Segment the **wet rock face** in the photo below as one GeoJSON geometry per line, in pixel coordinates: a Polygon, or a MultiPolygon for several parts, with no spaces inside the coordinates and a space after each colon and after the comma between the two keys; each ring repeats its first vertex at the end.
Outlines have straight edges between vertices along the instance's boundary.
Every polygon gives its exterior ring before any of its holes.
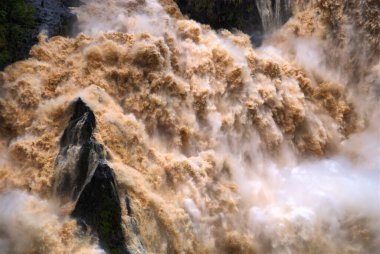
{"type": "Polygon", "coordinates": [[[75,201],[86,183],[93,173],[98,165],[99,161],[104,160],[104,154],[102,145],[98,144],[92,135],[96,125],[95,117],[92,111],[85,104],[81,99],[78,99],[73,106],[73,113],[68,126],[65,130],[60,143],[61,148],[56,160],[56,173],[54,185],[54,193],[64,201],[70,200],[75,201]]]}
{"type": "Polygon", "coordinates": [[[49,37],[59,35],[65,36],[69,34],[73,25],[77,18],[76,17],[61,0],[25,0],[26,3],[31,5],[35,8],[36,26],[33,36],[34,38],[42,31],[46,31],[49,37]]]}
{"type": "Polygon", "coordinates": [[[109,253],[122,254],[126,254],[130,253],[125,245],[125,240],[121,224],[121,212],[119,196],[117,190],[114,173],[108,165],[104,164],[99,164],[90,182],[86,185],[79,198],[72,214],[73,217],[77,218],[80,225],[85,228],[89,226],[94,233],[98,236],[101,247],[109,253]]]}
{"type": "MultiPolygon", "coordinates": [[[[73,113],[67,128],[65,130],[60,143],[61,148],[56,160],[54,186],[54,193],[63,203],[70,201],[77,202],[71,215],[76,219],[83,230],[92,233],[99,238],[99,244],[107,253],[118,254],[126,254],[130,253],[129,249],[126,245],[126,241],[122,224],[122,210],[115,177],[113,170],[106,163],[105,156],[105,152],[102,145],[97,142],[93,135],[96,125],[95,115],[87,105],[79,98],[72,106],[73,113]]],[[[133,235],[137,237],[138,231],[133,227],[127,229],[129,235],[133,235]]],[[[130,199],[126,197],[128,207],[127,211],[129,218],[131,215],[130,199]]]]}
{"type": "Polygon", "coordinates": [[[238,1],[234,0],[226,0],[222,1],[218,0],[210,0],[206,1],[202,0],[175,0],[183,14],[187,15],[192,19],[196,20],[201,23],[208,24],[215,29],[237,29],[251,36],[252,42],[256,45],[260,45],[264,34],[272,25],[275,26],[285,23],[291,15],[289,5],[290,7],[289,0],[242,0],[238,1]]]}
{"type": "Polygon", "coordinates": [[[263,32],[263,27],[257,7],[254,1],[249,0],[237,1],[224,1],[212,0],[208,1],[196,0],[176,0],[177,3],[183,14],[187,15],[192,19],[196,20],[204,24],[208,24],[215,29],[237,29],[252,35],[252,38],[258,43],[261,39],[263,32]]]}
{"type": "Polygon", "coordinates": [[[79,98],[74,105],[73,114],[71,118],[68,126],[65,130],[60,143],[61,147],[65,147],[71,144],[75,145],[82,144],[88,142],[92,139],[92,133],[96,127],[96,123],[95,116],[88,106],[79,98]]]}

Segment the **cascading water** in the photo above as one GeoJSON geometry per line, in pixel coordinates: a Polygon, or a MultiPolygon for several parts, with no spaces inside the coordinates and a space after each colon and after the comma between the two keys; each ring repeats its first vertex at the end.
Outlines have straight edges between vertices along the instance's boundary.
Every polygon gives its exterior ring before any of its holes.
{"type": "Polygon", "coordinates": [[[256,0],[256,4],[258,8],[262,23],[264,31],[266,32],[270,32],[274,29],[278,28],[290,17],[291,13],[291,0],[256,0]]]}
{"type": "MultiPolygon", "coordinates": [[[[217,31],[184,18],[172,0],[89,0],[76,10],[80,34],[75,38],[56,37],[48,39],[41,34],[39,44],[32,47],[30,59],[13,64],[0,73],[0,253],[315,253],[378,253],[380,213],[379,143],[380,31],[380,7],[376,1],[316,1],[299,8],[292,6],[294,16],[283,26],[266,39],[260,48],[252,48],[248,35],[217,31]]],[[[278,7],[291,1],[275,1],[275,11],[271,14],[275,21],[281,16],[278,7]]],[[[263,14],[271,1],[257,1],[263,14]]]]}

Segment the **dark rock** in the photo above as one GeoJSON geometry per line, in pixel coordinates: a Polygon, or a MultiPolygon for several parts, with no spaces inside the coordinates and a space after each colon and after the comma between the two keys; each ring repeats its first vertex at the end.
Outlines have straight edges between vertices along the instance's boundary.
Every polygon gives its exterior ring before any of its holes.
{"type": "Polygon", "coordinates": [[[75,14],[71,13],[69,8],[60,0],[23,0],[28,4],[32,5],[36,11],[35,15],[36,21],[36,26],[33,34],[32,35],[34,39],[42,31],[46,31],[47,35],[50,37],[58,35],[68,36],[69,35],[73,25],[76,22],[77,18],[75,14]]]}
{"type": "Polygon", "coordinates": [[[83,4],[80,0],[62,0],[63,4],[68,7],[78,7],[83,4]]]}
{"type": "Polygon", "coordinates": [[[132,214],[131,202],[128,196],[125,198],[128,213],[127,232],[124,232],[122,224],[122,211],[115,176],[113,171],[106,163],[106,155],[103,146],[97,142],[93,135],[96,125],[96,121],[95,116],[91,109],[79,98],[70,108],[73,112],[68,125],[61,138],[60,144],[61,148],[56,160],[55,166],[54,193],[63,203],[70,201],[76,202],[75,208],[72,214],[84,232],[90,231],[94,235],[98,237],[100,246],[108,253],[117,254],[130,254],[129,249],[135,248],[139,249],[140,253],[145,253],[139,238],[139,233],[137,225],[131,216],[132,214]],[[128,237],[135,243],[133,247],[127,246],[128,242],[123,233],[127,233],[128,237]]]}
{"type": "Polygon", "coordinates": [[[75,145],[83,144],[91,140],[93,132],[96,127],[96,122],[95,117],[93,113],[87,105],[79,98],[73,106],[73,114],[71,118],[68,126],[65,130],[60,143],[61,147],[66,147],[70,144],[75,145]]]}
{"type": "Polygon", "coordinates": [[[108,165],[104,164],[99,164],[90,182],[86,185],[79,198],[72,214],[73,217],[79,219],[80,224],[86,228],[89,226],[99,239],[100,246],[109,253],[116,254],[126,254],[130,253],[126,247],[124,235],[121,225],[121,212],[119,196],[117,190],[114,173],[108,165]]]}
{"type": "Polygon", "coordinates": [[[127,211],[129,216],[132,216],[131,202],[128,196],[126,196],[125,199],[127,211]]]}
{"type": "Polygon", "coordinates": [[[105,158],[102,145],[98,144],[93,136],[93,132],[96,126],[95,116],[88,106],[79,98],[72,106],[73,110],[73,114],[71,118],[68,126],[65,130],[60,142],[61,148],[56,160],[55,167],[57,172],[55,177],[54,186],[54,191],[62,200],[76,200],[86,181],[93,173],[99,162],[105,158]]]}
{"type": "Polygon", "coordinates": [[[215,29],[225,28],[226,29],[237,29],[250,34],[255,34],[253,40],[260,39],[263,33],[263,27],[257,7],[254,1],[245,0],[241,1],[224,1],[212,0],[208,1],[194,0],[176,0],[176,1],[182,12],[191,18],[205,24],[208,24],[215,29]]]}
{"type": "Polygon", "coordinates": [[[251,36],[252,41],[256,45],[260,45],[265,32],[267,32],[266,21],[264,22],[262,15],[266,15],[263,13],[270,13],[274,19],[269,22],[284,24],[291,15],[287,7],[289,0],[268,0],[264,1],[250,0],[243,0],[239,1],[231,0],[226,0],[222,1],[218,0],[210,0],[206,1],[202,0],[175,0],[183,14],[187,15],[192,19],[196,20],[201,23],[208,24],[215,29],[219,29],[223,28],[232,30],[237,29],[251,36]],[[264,11],[262,7],[263,3],[271,8],[264,11]],[[280,17],[276,17],[276,13],[280,13],[280,17]],[[257,5],[259,1],[262,5],[257,5]]]}

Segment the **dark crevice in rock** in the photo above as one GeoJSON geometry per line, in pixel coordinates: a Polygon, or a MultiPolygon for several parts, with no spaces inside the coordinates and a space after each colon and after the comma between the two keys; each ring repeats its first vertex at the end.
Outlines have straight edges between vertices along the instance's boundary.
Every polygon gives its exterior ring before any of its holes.
{"type": "MultiPolygon", "coordinates": [[[[106,154],[102,145],[98,143],[93,135],[96,125],[96,121],[95,116],[91,109],[79,98],[71,107],[73,112],[67,128],[61,138],[60,144],[61,148],[56,160],[55,168],[56,172],[54,182],[54,193],[63,203],[70,201],[77,202],[71,216],[77,219],[78,225],[86,232],[92,232],[94,236],[98,237],[100,246],[108,253],[117,254],[129,254],[134,247],[139,249],[144,254],[143,248],[139,240],[137,224],[127,222],[126,233],[123,226],[121,205],[115,177],[113,170],[106,163],[106,154]],[[130,237],[136,238],[139,246],[127,246],[128,242],[125,238],[125,233],[130,237]]],[[[134,221],[132,217],[131,200],[127,197],[125,197],[129,220],[134,221]]]]}
{"type": "Polygon", "coordinates": [[[132,216],[131,202],[128,196],[127,195],[125,199],[127,211],[129,216],[132,216]]]}

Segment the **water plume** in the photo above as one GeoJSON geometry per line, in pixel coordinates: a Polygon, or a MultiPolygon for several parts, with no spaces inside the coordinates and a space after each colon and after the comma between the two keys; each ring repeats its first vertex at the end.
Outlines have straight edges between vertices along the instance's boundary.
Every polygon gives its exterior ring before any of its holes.
{"type": "Polygon", "coordinates": [[[79,239],[75,234],[75,230],[76,226],[75,221],[64,216],[60,213],[58,208],[51,203],[21,191],[11,191],[9,192],[3,192],[0,197],[0,224],[1,228],[0,233],[0,252],[5,253],[88,253],[96,254],[105,253],[100,249],[92,246],[90,240],[85,238],[79,239]]]}

